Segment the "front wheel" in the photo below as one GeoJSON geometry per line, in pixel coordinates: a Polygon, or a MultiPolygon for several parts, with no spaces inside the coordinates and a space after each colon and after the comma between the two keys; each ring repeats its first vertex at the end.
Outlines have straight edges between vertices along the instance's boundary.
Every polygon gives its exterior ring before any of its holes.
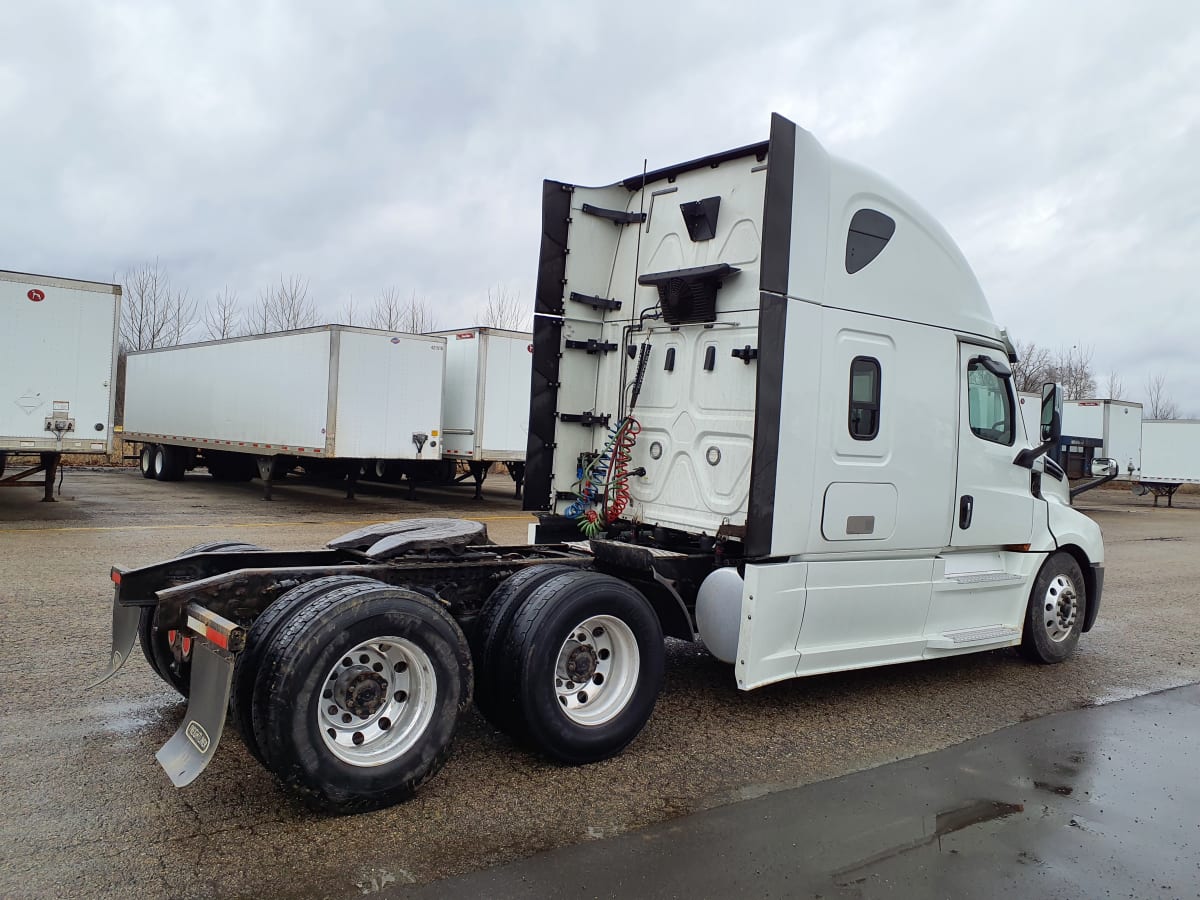
{"type": "Polygon", "coordinates": [[[405,799],[444,765],[460,718],[471,700],[471,655],[461,630],[442,605],[419,593],[378,583],[348,585],[316,598],[297,612],[266,646],[256,679],[253,706],[254,732],[267,764],[282,782],[318,810],[339,814],[382,808],[405,799]]]}
{"type": "Polygon", "coordinates": [[[1072,653],[1078,643],[1087,606],[1086,587],[1080,567],[1073,557],[1065,553],[1055,553],[1045,562],[1034,583],[1026,613],[1020,651],[1032,661],[1047,664],[1061,663],[1072,653]]]}
{"type": "Polygon", "coordinates": [[[595,572],[575,571],[554,577],[532,592],[511,623],[503,657],[512,674],[505,680],[514,685],[518,710],[518,736],[551,759],[578,766],[615,756],[637,737],[653,712],[664,674],[664,646],[660,621],[648,601],[638,590],[621,580],[595,572]]]}

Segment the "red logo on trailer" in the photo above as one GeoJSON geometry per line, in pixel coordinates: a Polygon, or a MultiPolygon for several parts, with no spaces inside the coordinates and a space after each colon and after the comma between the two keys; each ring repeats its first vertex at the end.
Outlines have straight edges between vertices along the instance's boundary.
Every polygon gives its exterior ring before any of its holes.
{"type": "Polygon", "coordinates": [[[532,343],[531,343],[527,345],[527,349],[529,353],[533,353],[534,349],[534,347],[532,343]]]}
{"type": "Polygon", "coordinates": [[[44,292],[38,289],[30,289],[27,294],[28,299],[33,302],[40,302],[44,300],[45,296],[44,292]]]}
{"type": "Polygon", "coordinates": [[[456,339],[461,340],[474,339],[475,336],[473,332],[461,332],[456,334],[456,339]]]}

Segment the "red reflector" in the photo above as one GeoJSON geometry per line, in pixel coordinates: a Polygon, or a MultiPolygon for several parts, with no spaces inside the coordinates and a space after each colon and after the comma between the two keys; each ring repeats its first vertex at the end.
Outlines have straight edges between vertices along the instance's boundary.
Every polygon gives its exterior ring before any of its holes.
{"type": "Polygon", "coordinates": [[[119,585],[121,582],[121,573],[115,569],[111,571],[110,577],[113,583],[119,585]]]}
{"type": "Polygon", "coordinates": [[[210,626],[206,626],[206,638],[212,643],[222,649],[228,649],[228,638],[220,632],[210,626]]]}

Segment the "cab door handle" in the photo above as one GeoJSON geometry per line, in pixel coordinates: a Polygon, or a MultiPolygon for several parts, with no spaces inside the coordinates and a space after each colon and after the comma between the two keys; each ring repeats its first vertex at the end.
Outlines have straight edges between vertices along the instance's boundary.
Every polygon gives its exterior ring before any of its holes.
{"type": "Polygon", "coordinates": [[[960,498],[959,519],[959,525],[960,529],[965,530],[969,528],[971,524],[973,512],[973,497],[970,495],[965,495],[960,498]]]}

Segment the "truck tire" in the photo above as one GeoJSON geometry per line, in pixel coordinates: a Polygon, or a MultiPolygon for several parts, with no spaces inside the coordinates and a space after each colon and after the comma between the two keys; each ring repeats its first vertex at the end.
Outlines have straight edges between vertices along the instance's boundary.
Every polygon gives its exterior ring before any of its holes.
{"type": "Polygon", "coordinates": [[[1060,663],[1070,656],[1078,643],[1087,607],[1086,587],[1079,565],[1070,554],[1059,552],[1050,556],[1043,565],[1034,583],[1027,608],[1022,634],[1021,651],[1029,660],[1044,664],[1060,663]]]}
{"type": "Polygon", "coordinates": [[[160,481],[176,481],[182,479],[186,468],[186,458],[185,451],[181,448],[168,445],[156,445],[154,461],[154,477],[160,481]]]}
{"type": "MultiPolygon", "coordinates": [[[[138,629],[139,642],[144,656],[153,671],[164,681],[185,697],[189,696],[191,660],[176,660],[171,648],[172,633],[158,629],[154,622],[156,607],[143,607],[140,614],[138,629]]],[[[217,551],[242,552],[260,551],[266,549],[256,545],[235,541],[212,541],[196,545],[178,554],[177,558],[195,553],[217,551]]]]}
{"type": "MultiPolygon", "coordinates": [[[[255,737],[252,712],[256,679],[265,650],[273,638],[298,610],[313,600],[335,589],[354,584],[380,585],[379,581],[361,576],[335,575],[315,579],[288,590],[271,603],[254,622],[248,633],[245,648],[236,656],[231,697],[231,714],[247,748],[258,761],[266,766],[266,759],[255,737]]],[[[258,702],[267,704],[271,697],[264,695],[258,702]]]]}
{"type": "Polygon", "coordinates": [[[257,674],[252,711],[254,733],[270,770],[311,807],[323,812],[351,813],[384,807],[408,798],[445,764],[460,719],[471,700],[471,656],[463,632],[442,605],[415,591],[380,584],[350,585],[317,597],[298,610],[267,645],[257,674]]]}
{"type": "Polygon", "coordinates": [[[646,598],[632,586],[614,577],[588,571],[577,571],[552,578],[533,592],[514,617],[504,649],[502,668],[508,667],[515,690],[520,740],[553,760],[574,765],[596,762],[618,754],[637,737],[653,712],[665,670],[663,636],[659,619],[646,598]]]}
{"type": "Polygon", "coordinates": [[[475,705],[488,721],[503,732],[511,733],[516,709],[513,685],[505,680],[511,677],[500,663],[511,623],[519,609],[532,592],[553,577],[578,570],[578,567],[558,564],[548,564],[528,567],[504,580],[491,594],[483,606],[472,633],[471,645],[475,676],[475,705]]]}
{"type": "Polygon", "coordinates": [[[155,479],[155,458],[157,450],[156,445],[150,444],[143,444],[140,451],[139,458],[139,468],[143,478],[148,479],[155,479]]]}

